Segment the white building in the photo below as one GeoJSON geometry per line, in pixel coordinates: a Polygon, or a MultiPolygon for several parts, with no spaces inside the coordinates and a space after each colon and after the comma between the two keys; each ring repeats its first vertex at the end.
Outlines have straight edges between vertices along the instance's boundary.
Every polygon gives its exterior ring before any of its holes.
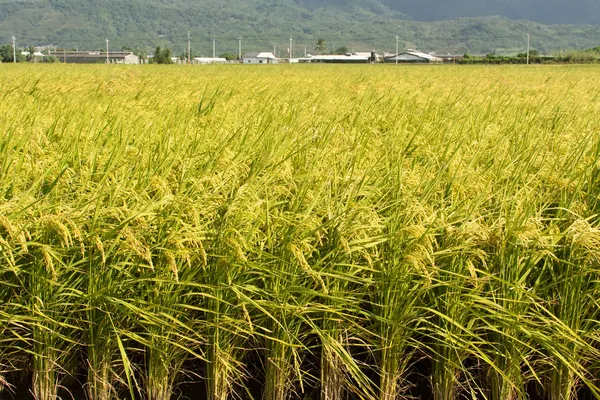
{"type": "Polygon", "coordinates": [[[443,59],[430,54],[425,53],[417,51],[410,51],[390,56],[385,58],[385,62],[392,63],[398,62],[399,63],[442,63],[443,59]]]}
{"type": "Polygon", "coordinates": [[[253,52],[251,53],[245,53],[243,57],[243,64],[275,64],[278,60],[276,56],[271,52],[253,52]]]}
{"type": "Polygon", "coordinates": [[[99,63],[122,64],[139,64],[140,60],[138,56],[130,52],[109,52],[108,56],[104,53],[97,51],[55,51],[50,53],[50,55],[56,58],[59,62],[68,63],[99,63]]]}
{"type": "Polygon", "coordinates": [[[373,51],[369,52],[359,51],[351,53],[352,54],[358,56],[359,56],[374,58],[373,60],[371,61],[376,63],[381,61],[382,60],[382,56],[381,55],[376,53],[374,49],[373,51]]]}
{"type": "Polygon", "coordinates": [[[380,61],[381,57],[373,51],[374,52],[356,52],[344,54],[336,55],[318,55],[307,57],[307,59],[302,59],[301,63],[302,62],[321,63],[372,63],[380,61]]]}
{"type": "Polygon", "coordinates": [[[228,60],[224,58],[201,57],[200,57],[197,57],[193,58],[193,64],[223,64],[228,62],[228,60]]]}

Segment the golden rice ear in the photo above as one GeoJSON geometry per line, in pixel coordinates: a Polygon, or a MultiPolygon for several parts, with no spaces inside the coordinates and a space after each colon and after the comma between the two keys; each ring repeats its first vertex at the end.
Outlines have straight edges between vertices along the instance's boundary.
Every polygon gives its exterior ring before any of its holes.
{"type": "Polygon", "coordinates": [[[244,252],[245,242],[244,238],[238,234],[234,234],[234,235],[226,239],[226,242],[233,251],[233,253],[237,258],[238,261],[243,262],[247,262],[247,258],[244,252]]]}
{"type": "Polygon", "coordinates": [[[328,294],[328,290],[327,286],[319,273],[313,269],[311,267],[307,261],[302,251],[300,246],[296,244],[292,244],[289,249],[302,270],[316,282],[320,285],[322,290],[324,294],[328,294]]]}
{"type": "Polygon", "coordinates": [[[6,216],[0,215],[0,227],[4,229],[4,233],[0,230],[0,236],[5,235],[3,234],[5,233],[8,238],[13,239],[17,236],[18,229],[14,226],[12,225],[10,221],[6,216]]]}
{"type": "Polygon", "coordinates": [[[24,253],[28,253],[28,247],[27,243],[28,237],[30,241],[31,236],[30,232],[22,230],[19,234],[17,238],[17,242],[20,246],[22,250],[24,253]]]}
{"type": "Polygon", "coordinates": [[[77,224],[70,218],[65,218],[65,222],[70,227],[69,231],[74,239],[78,242],[82,258],[83,257],[85,257],[85,252],[86,252],[84,240],[83,235],[77,224]]]}
{"type": "Polygon", "coordinates": [[[42,246],[40,249],[46,269],[50,271],[52,278],[52,280],[56,281],[58,277],[54,264],[51,253],[50,252],[46,246],[42,246]]]}
{"type": "Polygon", "coordinates": [[[588,220],[578,219],[569,227],[566,233],[569,239],[571,244],[576,251],[581,251],[582,249],[584,253],[584,257],[596,260],[600,260],[600,228],[591,225],[588,220]]]}
{"type": "Polygon", "coordinates": [[[172,273],[176,282],[179,282],[179,271],[177,265],[176,259],[174,255],[171,251],[167,250],[164,251],[164,257],[165,255],[167,265],[169,269],[172,273]]]}
{"type": "Polygon", "coordinates": [[[202,240],[198,240],[197,243],[197,245],[200,250],[202,261],[203,266],[206,267],[208,263],[207,254],[205,248],[204,248],[202,240]]]}
{"type": "Polygon", "coordinates": [[[152,255],[150,249],[143,244],[138,238],[134,231],[130,227],[126,227],[122,230],[122,234],[125,239],[126,248],[132,251],[138,256],[142,259],[147,262],[150,269],[154,270],[154,267],[152,259],[152,255]]]}
{"type": "Polygon", "coordinates": [[[57,215],[46,215],[39,219],[38,223],[39,233],[44,241],[51,243],[58,237],[61,247],[68,248],[73,246],[73,238],[68,226],[64,224],[61,217],[57,215]]]}
{"type": "Polygon", "coordinates": [[[14,270],[16,268],[16,264],[13,253],[12,248],[8,241],[7,241],[3,238],[0,235],[0,252],[8,255],[8,257],[4,256],[3,259],[7,261],[10,268],[14,270]]]}
{"type": "Polygon", "coordinates": [[[103,243],[102,242],[99,236],[95,235],[93,239],[94,240],[94,244],[96,248],[99,252],[101,256],[101,262],[104,266],[106,263],[106,256],[103,243]]]}

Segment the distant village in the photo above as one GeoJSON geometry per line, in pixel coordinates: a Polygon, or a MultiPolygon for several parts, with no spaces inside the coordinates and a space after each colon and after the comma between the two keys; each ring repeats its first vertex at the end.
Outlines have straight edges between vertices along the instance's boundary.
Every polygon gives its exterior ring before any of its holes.
{"type": "MultiPolygon", "coordinates": [[[[389,63],[409,63],[430,64],[451,63],[460,60],[465,56],[430,54],[414,50],[410,50],[396,54],[385,53],[381,55],[375,51],[353,51],[343,54],[325,54],[315,55],[307,54],[303,57],[296,58],[284,57],[277,57],[275,53],[269,51],[251,52],[244,53],[241,57],[230,59],[222,57],[193,57],[188,59],[177,57],[170,58],[172,64],[254,64],[258,65],[277,64],[319,63],[358,64],[389,63]]],[[[59,50],[44,52],[22,52],[23,56],[33,62],[44,62],[46,58],[51,58],[55,62],[74,64],[141,64],[152,63],[153,55],[141,57],[129,51],[108,52],[94,51],[65,51],[59,50]]]]}
{"type": "Polygon", "coordinates": [[[448,52],[426,52],[421,50],[409,49],[395,53],[372,51],[356,51],[344,47],[328,52],[323,42],[318,44],[314,54],[309,54],[304,45],[304,55],[300,57],[290,57],[290,49],[285,49],[279,54],[274,51],[241,52],[241,42],[237,54],[227,52],[218,56],[213,42],[212,57],[194,56],[188,42],[188,49],[178,56],[174,56],[170,49],[158,47],[149,55],[142,51],[124,47],[119,51],[109,51],[107,39],[107,49],[90,51],[69,50],[44,47],[35,48],[31,47],[24,51],[11,46],[0,46],[0,62],[19,62],[26,61],[35,63],[46,62],[56,62],[68,64],[192,64],[196,65],[211,64],[236,64],[259,65],[284,64],[385,64],[506,64],[577,63],[600,62],[600,51],[596,48],[578,52],[571,52],[555,55],[542,55],[537,50],[528,48],[526,52],[510,55],[487,54],[483,55],[455,54],[448,52]]]}

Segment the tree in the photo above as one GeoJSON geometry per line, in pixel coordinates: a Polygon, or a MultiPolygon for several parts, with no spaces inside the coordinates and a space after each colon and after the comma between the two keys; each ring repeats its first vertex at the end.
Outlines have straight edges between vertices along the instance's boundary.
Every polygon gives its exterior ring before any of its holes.
{"type": "MultiPolygon", "coordinates": [[[[7,45],[0,46],[0,62],[7,63],[13,62],[13,46],[9,44],[7,45]]],[[[24,62],[25,58],[19,50],[17,48],[16,55],[16,61],[19,62],[24,62]]]]}
{"type": "MultiPolygon", "coordinates": [[[[179,59],[187,62],[188,58],[188,52],[186,48],[179,56],[179,59]]],[[[190,55],[190,59],[193,60],[196,56],[196,55],[193,50],[191,50],[190,55]]]]}
{"type": "Polygon", "coordinates": [[[29,53],[26,58],[28,62],[33,62],[35,57],[34,52],[35,54],[35,49],[33,46],[29,46],[27,49],[28,54],[29,53]]]}
{"type": "Polygon", "coordinates": [[[349,49],[345,46],[342,46],[338,48],[332,53],[340,55],[338,54],[344,55],[348,53],[349,53],[349,49]]]}
{"type": "Polygon", "coordinates": [[[315,51],[318,51],[322,53],[326,51],[326,43],[324,39],[320,38],[317,40],[317,44],[315,48],[315,51]]]}
{"type": "Polygon", "coordinates": [[[155,64],[161,64],[162,62],[162,50],[160,46],[157,46],[154,51],[154,53],[151,59],[150,58],[150,63],[155,64]]]}
{"type": "Polygon", "coordinates": [[[224,58],[228,61],[232,61],[237,59],[237,56],[234,54],[230,52],[225,52],[227,53],[224,53],[219,56],[220,58],[224,58]]]}
{"type": "Polygon", "coordinates": [[[172,57],[172,53],[171,49],[167,48],[166,47],[163,51],[162,56],[163,64],[172,64],[173,62],[172,57]]]}
{"type": "Polygon", "coordinates": [[[160,46],[157,46],[155,50],[153,58],[151,59],[151,63],[158,64],[171,64],[173,63],[172,58],[172,54],[171,50],[167,48],[163,49],[162,50],[160,46]]]}

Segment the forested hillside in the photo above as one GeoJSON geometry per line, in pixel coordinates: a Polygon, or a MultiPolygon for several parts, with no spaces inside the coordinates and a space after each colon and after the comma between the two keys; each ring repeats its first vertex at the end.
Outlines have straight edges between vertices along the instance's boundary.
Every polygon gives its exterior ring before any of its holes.
{"type": "Polygon", "coordinates": [[[236,51],[238,43],[236,37],[243,37],[243,49],[250,50],[277,49],[284,52],[289,46],[289,37],[293,38],[296,51],[312,50],[317,38],[325,38],[329,50],[342,46],[359,49],[395,50],[395,35],[400,36],[400,48],[416,48],[429,51],[486,53],[491,52],[516,52],[524,50],[526,32],[532,34],[532,46],[542,51],[593,47],[598,45],[600,27],[592,24],[572,25],[578,23],[596,22],[600,3],[584,0],[576,0],[569,3],[550,0],[544,0],[544,5],[538,4],[541,0],[492,0],[484,2],[471,0],[233,0],[225,2],[214,0],[191,1],[187,0],[158,1],[154,0],[93,0],[84,2],[77,0],[0,0],[0,43],[7,43],[14,34],[20,46],[53,44],[60,47],[75,48],[104,48],[107,37],[113,49],[125,46],[149,49],[158,45],[173,47],[175,54],[187,47],[187,32],[191,31],[193,51],[199,55],[212,53],[212,35],[216,35],[218,51],[236,51]],[[512,18],[556,22],[567,22],[571,25],[549,25],[512,18]]]}
{"type": "Polygon", "coordinates": [[[600,2],[593,0],[489,0],[483,1],[479,0],[382,0],[383,4],[394,10],[400,10],[418,21],[430,21],[468,17],[474,17],[494,15],[498,15],[513,19],[524,19],[549,24],[600,24],[600,2]]]}

